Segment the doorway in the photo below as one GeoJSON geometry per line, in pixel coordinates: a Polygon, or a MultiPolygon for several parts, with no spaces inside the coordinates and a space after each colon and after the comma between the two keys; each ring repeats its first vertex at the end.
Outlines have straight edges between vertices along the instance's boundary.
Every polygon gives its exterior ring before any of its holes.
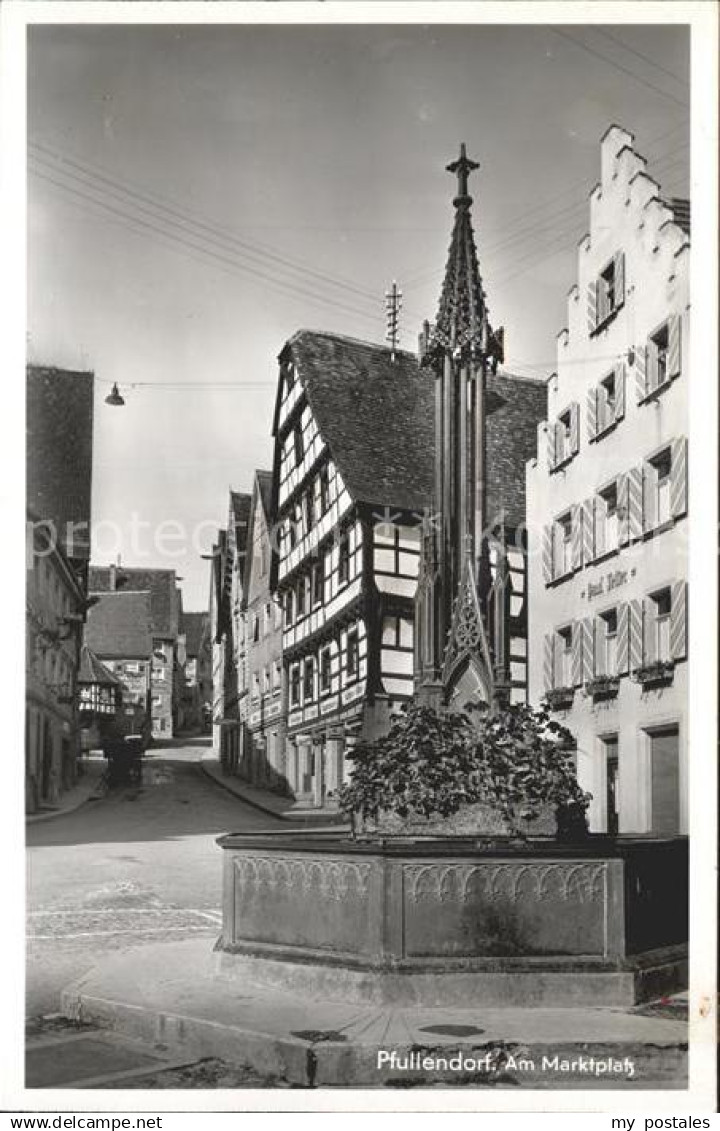
{"type": "Polygon", "coordinates": [[[680,831],[680,778],[679,755],[679,728],[675,725],[649,733],[651,780],[651,832],[656,835],[678,835],[680,831]]]}

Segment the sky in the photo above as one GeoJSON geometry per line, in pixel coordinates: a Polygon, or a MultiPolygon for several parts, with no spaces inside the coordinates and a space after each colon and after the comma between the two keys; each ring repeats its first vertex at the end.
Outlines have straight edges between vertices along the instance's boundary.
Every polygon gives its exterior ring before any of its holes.
{"type": "Polygon", "coordinates": [[[524,376],[547,377],[554,369],[556,336],[565,324],[565,301],[575,277],[577,243],[588,228],[587,195],[599,178],[599,139],[612,122],[629,129],[666,196],[689,196],[689,36],[683,26],[334,26],[35,26],[28,30],[28,360],[96,374],[93,491],[94,561],[178,569],[186,609],[207,608],[210,572],[202,556],[227,518],[229,489],[250,490],[254,468],[272,468],[271,430],[279,351],[298,328],[327,330],[382,343],[385,335],[384,294],[395,278],[403,294],[401,345],[414,350],[423,318],[434,318],[450,239],[455,181],[444,171],[463,141],[480,168],[470,179],[478,253],[493,325],[505,327],[506,369],[524,376]],[[127,404],[118,410],[103,401],[117,381],[127,404]]]}

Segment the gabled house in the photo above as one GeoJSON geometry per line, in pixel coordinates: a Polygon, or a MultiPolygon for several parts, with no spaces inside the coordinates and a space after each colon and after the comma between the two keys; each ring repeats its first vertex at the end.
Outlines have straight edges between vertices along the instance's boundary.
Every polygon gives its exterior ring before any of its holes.
{"type": "Polygon", "coordinates": [[[87,648],[122,683],[120,716],[116,720],[120,733],[150,735],[152,728],[153,669],[155,641],[153,633],[151,592],[120,589],[97,594],[97,600],[88,611],[84,642],[87,648]]]}

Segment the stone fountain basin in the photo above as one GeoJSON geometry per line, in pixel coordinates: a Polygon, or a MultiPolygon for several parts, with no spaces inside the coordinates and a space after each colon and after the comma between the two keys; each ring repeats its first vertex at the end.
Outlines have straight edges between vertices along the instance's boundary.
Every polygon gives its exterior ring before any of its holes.
{"type": "Polygon", "coordinates": [[[687,838],[666,839],[590,837],[580,845],[561,845],[550,838],[530,840],[417,837],[353,840],[339,833],[229,834],[218,839],[224,858],[222,933],[217,945],[220,972],[331,997],[434,1004],[480,995],[485,1002],[550,1001],[554,1004],[625,1004],[682,988],[686,975],[687,913],[687,838]]]}

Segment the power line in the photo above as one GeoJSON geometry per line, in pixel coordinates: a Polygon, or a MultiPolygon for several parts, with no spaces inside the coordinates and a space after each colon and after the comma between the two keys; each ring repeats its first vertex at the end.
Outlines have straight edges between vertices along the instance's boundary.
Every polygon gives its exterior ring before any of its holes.
{"type": "Polygon", "coordinates": [[[593,30],[597,33],[612,41],[626,51],[649,64],[683,86],[687,91],[688,81],[665,67],[655,60],[636,49],[631,47],[619,38],[615,36],[604,27],[593,26],[593,30]]]}
{"type": "Polygon", "coordinates": [[[587,45],[584,41],[575,36],[556,27],[548,29],[554,34],[568,40],[585,51],[632,78],[643,85],[687,110],[688,103],[678,98],[647,80],[633,71],[625,67],[608,56],[587,45]]]}
{"type": "Polygon", "coordinates": [[[30,169],[34,174],[63,191],[118,217],[129,227],[136,225],[148,230],[157,238],[158,236],[170,241],[175,247],[179,246],[193,251],[212,260],[235,269],[229,273],[236,275],[240,271],[262,280],[266,285],[322,306],[332,306],[344,312],[377,323],[379,318],[348,304],[324,295],[311,292],[305,288],[288,281],[262,273],[254,265],[243,263],[237,259],[224,255],[192,241],[177,232],[164,230],[134,214],[115,207],[91,194],[55,179],[42,170],[30,169]]]}
{"type": "Polygon", "coordinates": [[[88,163],[67,156],[49,146],[30,141],[29,148],[37,151],[38,158],[55,172],[60,172],[83,183],[83,178],[91,182],[91,187],[96,187],[92,182],[101,182],[111,194],[123,200],[127,197],[133,206],[151,215],[146,205],[158,212],[171,215],[175,224],[195,227],[203,233],[209,233],[215,243],[223,241],[222,247],[229,240],[244,252],[264,261],[268,259],[278,263],[285,269],[309,276],[325,285],[346,289],[364,300],[378,303],[377,295],[348,281],[315,269],[285,256],[264,245],[254,245],[241,239],[229,229],[207,220],[169,200],[142,188],[132,187],[132,183],[126,179],[124,183],[88,163]],[[52,162],[78,171],[73,172],[63,168],[55,168],[52,162]]]}

